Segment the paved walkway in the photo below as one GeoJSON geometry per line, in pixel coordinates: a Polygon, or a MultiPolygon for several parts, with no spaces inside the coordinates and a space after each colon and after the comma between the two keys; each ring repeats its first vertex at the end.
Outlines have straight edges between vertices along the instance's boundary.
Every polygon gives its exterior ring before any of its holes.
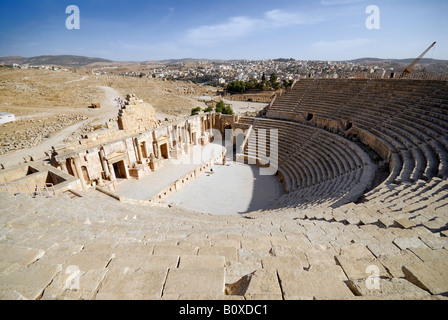
{"type": "Polygon", "coordinates": [[[168,203],[176,205],[183,208],[203,213],[210,213],[216,215],[232,215],[245,213],[261,209],[266,207],[282,195],[281,187],[275,176],[260,176],[259,171],[261,170],[256,166],[231,162],[225,166],[221,165],[215,166],[213,174],[204,174],[186,187],[167,199],[168,203]]]}
{"type": "Polygon", "coordinates": [[[193,171],[203,163],[219,155],[222,151],[222,147],[216,144],[210,144],[206,146],[194,146],[192,154],[185,155],[179,159],[167,160],[164,166],[149,176],[137,181],[138,180],[126,180],[120,183],[118,189],[117,193],[127,198],[139,200],[148,200],[157,195],[157,193],[167,186],[171,185],[176,181],[193,171]]]}

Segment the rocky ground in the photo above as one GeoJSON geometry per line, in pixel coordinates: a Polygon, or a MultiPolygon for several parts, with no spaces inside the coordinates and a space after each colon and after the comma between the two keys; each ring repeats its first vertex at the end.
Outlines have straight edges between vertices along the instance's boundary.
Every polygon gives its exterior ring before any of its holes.
{"type": "MultiPolygon", "coordinates": [[[[215,88],[201,86],[190,83],[166,81],[149,78],[138,78],[114,76],[93,76],[80,69],[75,72],[43,70],[0,68],[0,112],[9,112],[15,114],[17,122],[0,125],[0,156],[19,150],[26,151],[39,145],[53,137],[59,132],[69,129],[73,126],[73,132],[61,134],[61,139],[53,139],[55,144],[78,139],[84,135],[102,129],[107,121],[115,122],[118,114],[118,109],[113,100],[119,97],[124,98],[126,94],[133,93],[146,102],[152,104],[161,120],[178,116],[189,115],[192,108],[200,106],[205,108],[205,104],[197,97],[205,95],[212,96],[217,93],[215,88]],[[101,109],[88,109],[92,103],[101,103],[101,109]]],[[[0,158],[0,163],[7,163],[11,162],[0,158]]]]}
{"type": "Polygon", "coordinates": [[[15,123],[11,123],[0,125],[0,129],[3,133],[0,133],[0,156],[11,151],[20,150],[34,147],[40,144],[44,140],[50,138],[52,134],[60,131],[63,129],[81,121],[87,120],[87,117],[82,115],[68,115],[62,114],[62,115],[36,120],[32,119],[26,120],[20,120],[15,123]]]}

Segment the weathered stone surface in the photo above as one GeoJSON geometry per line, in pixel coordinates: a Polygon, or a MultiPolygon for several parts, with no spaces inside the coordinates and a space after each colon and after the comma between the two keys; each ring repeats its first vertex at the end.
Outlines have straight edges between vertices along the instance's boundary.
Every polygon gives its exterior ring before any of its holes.
{"type": "Polygon", "coordinates": [[[298,257],[288,256],[282,256],[278,257],[267,257],[263,258],[261,262],[263,267],[263,269],[273,269],[277,270],[282,269],[301,269],[308,268],[308,262],[298,257]]]}
{"type": "Polygon", "coordinates": [[[266,239],[254,240],[247,240],[247,239],[241,241],[241,248],[244,249],[253,251],[258,252],[263,252],[267,253],[271,250],[272,245],[270,241],[266,239]]]}
{"type": "Polygon", "coordinates": [[[404,250],[410,248],[427,248],[427,246],[417,237],[413,237],[407,238],[409,237],[404,237],[402,238],[397,238],[392,242],[395,244],[402,250],[404,250]]]}
{"type": "Polygon", "coordinates": [[[185,255],[180,257],[179,268],[216,268],[225,267],[225,257],[221,256],[204,256],[206,255],[194,256],[185,255]]]}
{"type": "Polygon", "coordinates": [[[394,244],[392,242],[382,241],[376,240],[378,241],[373,241],[368,244],[367,243],[367,248],[371,251],[376,258],[380,257],[382,255],[390,255],[399,254],[401,250],[394,244]]]}
{"type": "Polygon", "coordinates": [[[180,292],[187,294],[211,294],[218,295],[224,293],[225,273],[225,268],[184,268],[182,269],[171,269],[169,270],[164,290],[164,294],[176,294],[180,292]]]}
{"type": "Polygon", "coordinates": [[[45,251],[38,249],[29,248],[23,247],[4,244],[0,242],[0,257],[1,261],[10,264],[18,263],[22,266],[26,267],[34,262],[44,256],[45,251]]]}
{"type": "Polygon", "coordinates": [[[156,255],[196,255],[198,251],[198,247],[192,246],[171,246],[159,245],[155,245],[154,248],[153,254],[156,255]]]}
{"type": "Polygon", "coordinates": [[[409,250],[402,250],[399,254],[386,255],[380,256],[377,260],[381,262],[381,264],[385,266],[391,275],[396,278],[401,277],[405,277],[402,270],[402,266],[406,264],[410,264],[420,262],[419,258],[415,255],[409,250]]]}
{"type": "Polygon", "coordinates": [[[407,280],[411,282],[422,289],[426,290],[432,294],[441,294],[445,295],[448,294],[448,260],[441,260],[437,261],[425,262],[420,262],[412,264],[408,264],[403,266],[403,272],[407,280]]]}
{"type": "Polygon", "coordinates": [[[384,267],[378,260],[374,259],[363,259],[353,260],[347,257],[338,255],[340,256],[335,256],[338,263],[343,269],[349,280],[354,280],[365,279],[371,276],[372,271],[377,271],[377,275],[376,273],[375,276],[381,276],[388,277],[389,275],[384,267]]]}
{"type": "Polygon", "coordinates": [[[79,268],[83,272],[93,269],[98,269],[105,268],[111,259],[112,258],[111,254],[107,253],[92,253],[80,251],[82,252],[75,254],[70,257],[64,265],[64,269],[68,266],[75,266],[79,268]]]}
{"type": "Polygon", "coordinates": [[[320,245],[310,245],[305,252],[305,254],[307,258],[310,265],[317,264],[335,264],[335,257],[337,254],[333,247],[320,245]]]}
{"type": "Polygon", "coordinates": [[[376,257],[368,249],[365,245],[358,243],[352,243],[352,244],[341,247],[340,251],[340,255],[356,260],[359,259],[373,259],[376,257]]]}
{"type": "Polygon", "coordinates": [[[142,268],[137,270],[133,270],[128,268],[121,268],[117,267],[109,269],[101,284],[97,294],[97,299],[111,298],[113,297],[126,299],[130,297],[134,297],[137,299],[145,297],[161,298],[162,292],[168,270],[164,268],[158,269],[151,268],[151,269],[142,268]]]}
{"type": "Polygon", "coordinates": [[[139,268],[177,268],[179,261],[179,256],[175,255],[150,255],[152,256],[144,255],[133,255],[131,256],[126,255],[122,256],[117,256],[112,259],[108,267],[118,267],[134,269],[135,270],[139,268]]]}
{"type": "Polygon", "coordinates": [[[313,265],[307,270],[310,272],[321,273],[325,273],[334,275],[342,281],[347,281],[348,279],[344,272],[342,268],[338,265],[318,264],[320,265],[313,265]]]}
{"type": "Polygon", "coordinates": [[[219,247],[215,246],[211,247],[206,246],[204,247],[199,248],[198,255],[205,256],[224,256],[226,260],[226,262],[231,261],[238,261],[238,250],[234,247],[219,247]]]}
{"type": "Polygon", "coordinates": [[[281,289],[278,281],[277,274],[276,270],[270,269],[262,269],[254,272],[239,279],[236,283],[228,284],[226,286],[226,294],[231,295],[243,296],[252,297],[252,299],[257,296],[272,296],[277,297],[282,295],[281,289]]]}
{"type": "Polygon", "coordinates": [[[434,249],[441,249],[443,248],[448,249],[448,239],[444,237],[440,237],[435,235],[427,235],[423,236],[420,236],[420,238],[429,248],[434,249]]]}
{"type": "Polygon", "coordinates": [[[426,262],[442,260],[448,260],[448,250],[444,249],[436,249],[436,250],[420,248],[413,248],[408,250],[412,251],[418,258],[419,258],[423,261],[426,262]]]}
{"type": "Polygon", "coordinates": [[[315,272],[310,272],[302,270],[279,270],[278,274],[280,281],[284,297],[287,300],[293,300],[312,299],[316,297],[324,298],[325,297],[334,299],[347,298],[353,297],[354,295],[343,281],[336,274],[315,272]]]}
{"type": "Polygon", "coordinates": [[[404,229],[407,229],[415,227],[416,225],[415,223],[408,219],[402,218],[404,219],[398,219],[394,221],[397,226],[404,229]]]}
{"type": "Polygon", "coordinates": [[[96,290],[103,279],[108,270],[106,269],[102,269],[90,270],[86,272],[82,272],[75,268],[63,269],[59,274],[56,275],[49,286],[45,290],[41,300],[54,300],[58,299],[71,300],[89,300],[94,299],[96,290]]]}
{"type": "Polygon", "coordinates": [[[348,285],[352,291],[358,296],[374,297],[378,297],[386,299],[421,299],[429,297],[430,295],[427,291],[423,290],[406,280],[401,278],[392,278],[394,279],[377,277],[373,279],[359,280],[349,281],[348,285]]]}
{"type": "Polygon", "coordinates": [[[241,262],[231,261],[226,263],[226,284],[234,283],[240,280],[244,276],[252,273],[262,268],[261,261],[247,261],[241,262]]]}
{"type": "Polygon", "coordinates": [[[121,256],[125,255],[129,256],[140,255],[145,255],[147,256],[152,254],[153,252],[154,246],[142,244],[137,244],[131,243],[133,244],[118,244],[113,250],[114,255],[117,256],[121,256]]]}
{"type": "Polygon", "coordinates": [[[21,269],[14,273],[6,275],[4,274],[0,275],[0,296],[17,296],[17,299],[21,299],[28,300],[28,299],[35,300],[41,297],[45,289],[51,282],[54,277],[62,270],[61,265],[49,265],[41,263],[35,263],[26,268],[21,269]]]}

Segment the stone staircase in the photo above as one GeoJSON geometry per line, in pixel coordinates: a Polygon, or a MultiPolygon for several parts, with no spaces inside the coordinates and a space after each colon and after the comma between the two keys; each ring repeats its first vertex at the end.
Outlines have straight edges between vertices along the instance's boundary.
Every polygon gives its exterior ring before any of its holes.
{"type": "MultiPolygon", "coordinates": [[[[0,299],[86,299],[212,300],[319,299],[441,299],[448,293],[448,241],[446,231],[430,230],[426,225],[408,224],[404,221],[389,225],[351,219],[364,209],[351,204],[335,209],[318,209],[299,211],[293,209],[255,213],[243,216],[210,216],[176,208],[144,207],[119,202],[97,191],[92,191],[79,198],[63,194],[53,198],[33,198],[22,194],[12,197],[7,193],[0,193],[0,299]]],[[[385,190],[370,196],[379,202],[387,194],[385,190]]]]}

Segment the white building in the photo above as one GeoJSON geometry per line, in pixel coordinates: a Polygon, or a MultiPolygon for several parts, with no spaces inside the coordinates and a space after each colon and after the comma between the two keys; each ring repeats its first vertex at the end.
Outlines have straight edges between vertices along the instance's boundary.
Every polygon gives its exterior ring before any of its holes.
{"type": "Polygon", "coordinates": [[[15,115],[11,113],[1,112],[0,113],[0,124],[3,124],[16,121],[15,115]]]}

